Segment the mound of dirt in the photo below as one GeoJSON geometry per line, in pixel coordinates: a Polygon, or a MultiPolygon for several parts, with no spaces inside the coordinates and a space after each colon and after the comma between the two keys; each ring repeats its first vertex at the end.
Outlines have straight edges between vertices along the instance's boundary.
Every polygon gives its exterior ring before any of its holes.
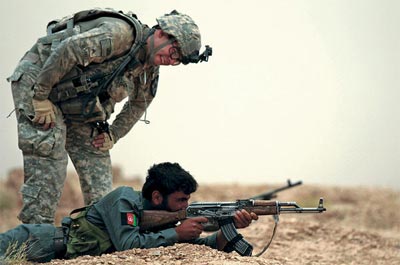
{"type": "MultiPolygon", "coordinates": [[[[55,260],[47,264],[119,264],[214,264],[218,265],[227,264],[340,264],[400,264],[400,196],[400,192],[388,189],[379,189],[360,187],[336,187],[304,185],[280,193],[277,199],[281,201],[295,201],[300,205],[306,207],[316,207],[320,197],[324,197],[327,211],[321,214],[281,214],[276,234],[268,250],[259,257],[242,257],[235,253],[225,253],[203,246],[187,244],[177,244],[173,246],[150,249],[136,249],[104,255],[99,257],[85,256],[72,260],[55,260]]],[[[192,201],[231,201],[250,197],[276,187],[268,184],[255,186],[231,184],[229,185],[202,185],[192,197],[192,201]]],[[[258,253],[270,239],[274,224],[273,219],[269,216],[261,216],[258,221],[254,222],[249,228],[239,230],[242,234],[254,247],[254,254],[258,253]]],[[[82,202],[79,186],[75,176],[70,176],[65,189],[56,220],[60,219],[73,208],[81,207],[82,202]]],[[[0,229],[5,230],[14,226],[19,223],[15,216],[5,218],[4,212],[0,212],[0,229]]],[[[121,179],[116,185],[130,185],[138,189],[142,186],[140,181],[125,181],[121,179]]],[[[19,203],[15,203],[12,209],[7,209],[7,216],[11,213],[18,213],[19,203]]],[[[17,192],[8,192],[9,201],[17,192]]]]}

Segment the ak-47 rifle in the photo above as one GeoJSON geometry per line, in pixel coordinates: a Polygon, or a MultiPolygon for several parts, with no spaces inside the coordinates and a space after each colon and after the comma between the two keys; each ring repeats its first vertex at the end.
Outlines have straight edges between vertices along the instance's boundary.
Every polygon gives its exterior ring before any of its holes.
{"type": "Polygon", "coordinates": [[[187,218],[198,217],[206,217],[209,221],[203,225],[205,231],[212,231],[221,230],[228,242],[226,250],[234,250],[243,256],[251,256],[253,248],[251,244],[246,241],[237,231],[233,222],[233,217],[238,210],[244,209],[249,212],[253,212],[259,215],[273,215],[275,218],[275,226],[271,239],[264,249],[255,256],[260,256],[269,246],[275,234],[279,218],[278,215],[282,213],[320,213],[326,210],[323,205],[323,198],[320,198],[318,206],[314,208],[305,208],[301,207],[295,202],[286,202],[246,199],[233,202],[196,202],[192,203],[184,210],[173,212],[157,210],[146,210],[142,211],[139,222],[140,229],[146,231],[169,224],[174,224],[187,218]]]}
{"type": "Polygon", "coordinates": [[[277,193],[279,192],[302,184],[302,182],[301,180],[294,183],[291,182],[289,178],[287,181],[287,185],[276,189],[271,190],[261,194],[255,196],[250,198],[250,199],[259,200],[270,200],[277,197],[277,193]]]}

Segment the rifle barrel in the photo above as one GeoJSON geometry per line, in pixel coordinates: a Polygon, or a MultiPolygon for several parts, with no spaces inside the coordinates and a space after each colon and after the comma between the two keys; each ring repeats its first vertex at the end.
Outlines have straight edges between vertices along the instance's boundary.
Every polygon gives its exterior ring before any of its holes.
{"type": "Polygon", "coordinates": [[[301,207],[295,202],[279,202],[278,205],[280,214],[281,213],[294,213],[292,212],[299,213],[320,213],[324,211],[326,211],[326,209],[323,205],[323,198],[320,198],[318,206],[314,208],[305,208],[301,207]]]}
{"type": "Polygon", "coordinates": [[[261,200],[269,200],[276,197],[276,193],[302,184],[302,182],[301,180],[294,183],[291,182],[289,178],[287,181],[287,185],[276,189],[272,190],[266,192],[255,196],[250,198],[250,199],[261,200]]]}

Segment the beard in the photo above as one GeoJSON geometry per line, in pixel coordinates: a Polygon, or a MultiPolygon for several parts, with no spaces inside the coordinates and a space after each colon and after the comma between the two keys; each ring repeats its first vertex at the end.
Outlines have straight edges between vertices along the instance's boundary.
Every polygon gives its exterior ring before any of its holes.
{"type": "Polygon", "coordinates": [[[166,196],[163,196],[162,204],[153,206],[154,210],[163,210],[172,211],[170,207],[168,205],[168,195],[164,195],[166,196]]]}

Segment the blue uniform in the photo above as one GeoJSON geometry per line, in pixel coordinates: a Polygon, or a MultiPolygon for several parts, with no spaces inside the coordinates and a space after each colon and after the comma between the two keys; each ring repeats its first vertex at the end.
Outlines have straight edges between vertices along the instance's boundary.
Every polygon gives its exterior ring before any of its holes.
{"type": "MultiPolygon", "coordinates": [[[[87,213],[86,218],[89,222],[107,233],[112,244],[112,250],[117,251],[121,251],[134,248],[155,248],[161,246],[169,246],[178,242],[178,235],[173,227],[153,232],[140,232],[140,221],[137,221],[141,210],[151,210],[151,206],[149,202],[141,196],[141,192],[135,191],[130,187],[123,186],[116,189],[108,194],[99,201],[93,205],[87,213]]],[[[57,229],[53,226],[48,224],[25,224],[19,226],[0,235],[0,257],[4,256],[8,245],[13,242],[18,241],[20,245],[24,242],[28,242],[27,258],[32,261],[36,261],[43,262],[48,261],[56,257],[53,238],[57,229]]],[[[216,232],[210,236],[189,241],[190,243],[199,244],[204,244],[213,248],[217,248],[216,239],[216,232]]]]}

